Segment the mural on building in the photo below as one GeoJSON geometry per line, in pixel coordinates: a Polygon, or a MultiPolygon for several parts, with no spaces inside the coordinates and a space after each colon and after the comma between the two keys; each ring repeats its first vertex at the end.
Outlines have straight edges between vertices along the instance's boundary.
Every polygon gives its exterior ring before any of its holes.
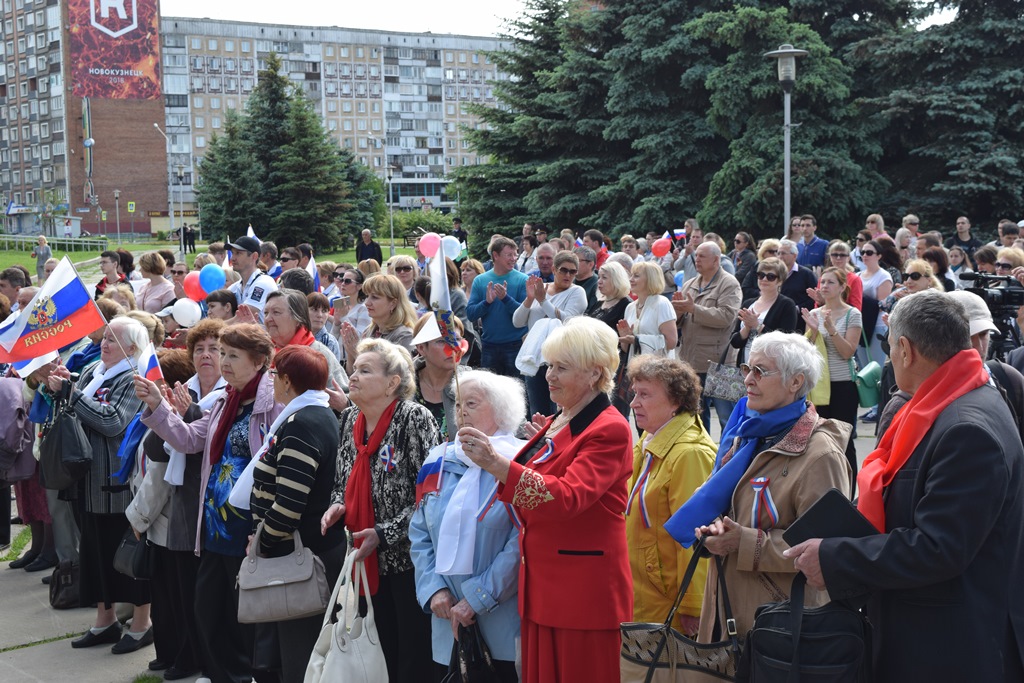
{"type": "Polygon", "coordinates": [[[72,91],[75,96],[111,99],[156,99],[161,96],[160,75],[159,17],[157,0],[69,0],[68,7],[72,91]]]}

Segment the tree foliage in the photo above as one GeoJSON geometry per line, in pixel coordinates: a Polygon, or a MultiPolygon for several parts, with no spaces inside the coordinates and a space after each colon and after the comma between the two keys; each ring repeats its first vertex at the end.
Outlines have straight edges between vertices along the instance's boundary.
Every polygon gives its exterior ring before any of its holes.
{"type": "Polygon", "coordinates": [[[263,197],[256,159],[250,144],[243,134],[244,120],[235,110],[227,110],[223,135],[213,135],[199,170],[196,192],[202,211],[203,226],[207,234],[232,238],[245,231],[249,224],[260,225],[258,217],[266,215],[267,209],[263,197]]]}

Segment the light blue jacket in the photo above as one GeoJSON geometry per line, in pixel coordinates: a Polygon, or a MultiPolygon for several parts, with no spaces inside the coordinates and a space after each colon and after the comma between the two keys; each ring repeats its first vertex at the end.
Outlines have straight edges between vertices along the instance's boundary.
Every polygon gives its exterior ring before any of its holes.
{"type": "MultiPolygon", "coordinates": [[[[435,573],[436,544],[443,513],[459,481],[468,468],[454,456],[454,446],[450,444],[446,453],[440,492],[425,495],[410,521],[411,555],[415,570],[417,600],[426,612],[430,613],[430,599],[439,590],[449,588],[458,603],[464,597],[477,614],[476,618],[493,658],[510,662],[515,660],[515,641],[520,633],[520,620],[517,607],[518,575],[520,560],[517,530],[501,502],[497,500],[477,526],[474,559],[474,572],[472,576],[443,576],[435,573]]],[[[454,640],[450,622],[432,615],[432,655],[435,662],[445,665],[449,663],[454,640]]],[[[494,487],[495,479],[483,471],[480,482],[480,500],[475,503],[477,510],[494,487]]]]}

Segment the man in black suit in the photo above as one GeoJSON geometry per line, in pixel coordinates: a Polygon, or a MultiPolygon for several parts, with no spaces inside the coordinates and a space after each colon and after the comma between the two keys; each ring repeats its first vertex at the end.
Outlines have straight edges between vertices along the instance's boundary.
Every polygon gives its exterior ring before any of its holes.
{"type": "MultiPolygon", "coordinates": [[[[815,273],[808,268],[797,264],[798,250],[797,244],[793,240],[784,239],[780,241],[779,257],[789,270],[788,274],[780,289],[781,294],[791,299],[797,305],[798,309],[806,308],[810,310],[815,309],[816,303],[807,293],[807,289],[816,289],[818,282],[815,273]]],[[[796,332],[804,333],[805,325],[802,316],[798,316],[796,332]]]]}
{"type": "Polygon", "coordinates": [[[880,683],[914,681],[1024,681],[1024,591],[1021,587],[1024,565],[1024,449],[1005,401],[990,382],[978,352],[972,348],[969,321],[963,304],[946,294],[931,290],[902,299],[889,318],[891,357],[898,387],[911,395],[858,475],[858,508],[882,533],[860,538],[811,539],[786,551],[814,588],[827,589],[833,600],[867,599],[867,614],[874,627],[874,679],[880,683]]]}
{"type": "Polygon", "coordinates": [[[382,251],[380,245],[373,240],[370,229],[364,229],[361,234],[361,240],[356,246],[356,258],[358,263],[368,259],[376,260],[379,264],[383,264],[383,260],[382,251]]]}

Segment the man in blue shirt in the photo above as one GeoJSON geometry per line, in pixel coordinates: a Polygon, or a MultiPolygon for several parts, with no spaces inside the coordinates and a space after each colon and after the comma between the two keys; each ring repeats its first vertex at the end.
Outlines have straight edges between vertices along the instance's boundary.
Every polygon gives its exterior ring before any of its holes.
{"type": "Polygon", "coordinates": [[[828,241],[816,236],[817,223],[813,215],[805,214],[800,217],[803,239],[798,242],[798,264],[810,268],[822,268],[825,264],[828,247],[828,241]]]}
{"type": "Polygon", "coordinates": [[[544,282],[549,283],[554,281],[554,265],[555,249],[549,244],[545,244],[538,246],[535,250],[534,257],[538,267],[526,274],[541,278],[544,282]]]}
{"type": "Polygon", "coordinates": [[[467,309],[467,317],[471,320],[483,319],[481,367],[503,375],[517,377],[521,374],[515,366],[515,361],[521,346],[525,329],[515,327],[512,321],[512,315],[526,297],[527,275],[515,269],[517,254],[515,242],[505,237],[495,237],[489,246],[493,268],[474,279],[467,309]]]}

